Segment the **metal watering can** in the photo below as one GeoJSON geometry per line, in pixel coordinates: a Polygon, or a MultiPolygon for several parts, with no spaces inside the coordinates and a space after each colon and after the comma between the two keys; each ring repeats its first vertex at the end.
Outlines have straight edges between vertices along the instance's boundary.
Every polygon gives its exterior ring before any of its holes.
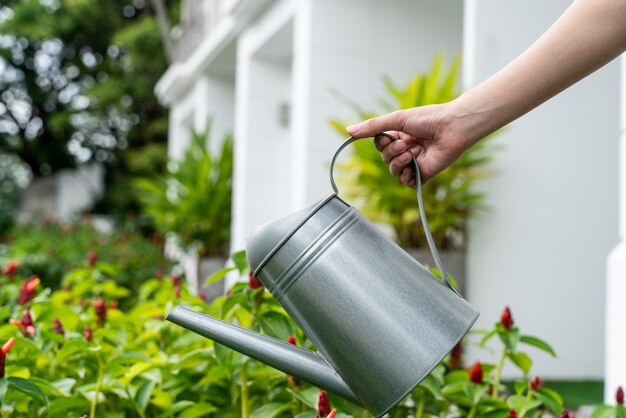
{"type": "MultiPolygon", "coordinates": [[[[377,417],[381,417],[405,398],[451,350],[469,330],[480,314],[453,289],[439,256],[429,229],[423,207],[419,167],[414,156],[417,196],[421,219],[433,258],[444,279],[440,280],[396,244],[384,236],[354,208],[340,198],[333,176],[334,167],[338,154],[357,138],[350,138],[339,147],[331,161],[330,178],[334,193],[316,204],[282,219],[259,227],[248,240],[247,257],[252,270],[318,349],[313,352],[179,306],[172,310],[166,319],[172,322],[364,407],[377,417]]],[[[395,140],[390,134],[381,134],[395,140]]]]}

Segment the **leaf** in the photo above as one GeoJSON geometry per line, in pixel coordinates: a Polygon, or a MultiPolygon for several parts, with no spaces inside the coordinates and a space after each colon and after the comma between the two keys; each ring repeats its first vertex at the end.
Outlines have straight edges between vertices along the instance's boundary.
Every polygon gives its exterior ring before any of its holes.
{"type": "Polygon", "coordinates": [[[469,382],[470,378],[470,377],[467,371],[463,370],[453,370],[445,375],[444,378],[445,383],[448,384],[458,382],[469,382]]]}
{"type": "Polygon", "coordinates": [[[247,255],[245,250],[242,250],[235,253],[231,257],[237,269],[242,276],[245,273],[249,270],[249,267],[247,259],[247,255]]]}
{"type": "Polygon", "coordinates": [[[172,416],[177,413],[189,408],[194,405],[194,402],[185,400],[186,401],[181,401],[177,402],[158,416],[158,418],[167,418],[172,416]]]}
{"type": "Polygon", "coordinates": [[[316,416],[317,415],[313,412],[304,412],[295,416],[295,418],[315,418],[316,416]]]}
{"type": "Polygon", "coordinates": [[[552,397],[548,396],[541,392],[537,391],[534,394],[537,400],[538,400],[550,410],[555,416],[559,416],[561,413],[563,408],[561,403],[555,401],[552,397]]]}
{"type": "Polygon", "coordinates": [[[480,347],[483,347],[497,332],[498,331],[494,329],[485,334],[485,335],[481,340],[479,344],[480,347]]]}
{"type": "Polygon", "coordinates": [[[505,346],[510,352],[515,352],[518,343],[520,338],[519,330],[516,328],[509,330],[504,329],[501,324],[497,324],[504,330],[498,330],[498,335],[502,342],[505,346]]]}
{"type": "Polygon", "coordinates": [[[138,389],[135,397],[135,401],[141,410],[144,412],[150,400],[153,391],[156,385],[156,381],[149,381],[147,380],[142,382],[138,389]]]}
{"type": "Polygon", "coordinates": [[[3,405],[4,400],[9,384],[8,380],[4,378],[0,379],[0,406],[3,405]]]}
{"type": "Polygon", "coordinates": [[[314,409],[318,396],[318,392],[317,388],[313,387],[309,387],[309,388],[302,390],[297,391],[290,388],[286,390],[294,396],[305,405],[309,407],[314,409]]]}
{"type": "Polygon", "coordinates": [[[232,267],[224,267],[217,271],[207,278],[205,284],[211,284],[216,282],[222,279],[230,272],[236,270],[236,268],[232,267]]]}
{"type": "Polygon", "coordinates": [[[259,322],[264,332],[271,336],[281,340],[286,341],[293,332],[290,322],[284,315],[274,311],[269,311],[262,314],[259,318],[259,322]]]}
{"type": "Polygon", "coordinates": [[[528,387],[528,382],[527,382],[524,380],[519,380],[521,381],[516,381],[514,384],[515,393],[518,395],[523,395],[523,394],[528,387]]]}
{"type": "Polygon", "coordinates": [[[193,418],[204,417],[213,412],[215,408],[212,404],[208,403],[198,403],[185,410],[179,416],[179,418],[193,418]]]}
{"type": "Polygon", "coordinates": [[[615,407],[610,406],[606,405],[602,405],[593,410],[589,418],[607,418],[616,415],[615,411],[615,407]]]}
{"type": "Polygon", "coordinates": [[[56,359],[57,363],[62,364],[66,361],[68,357],[72,356],[77,353],[84,353],[89,355],[89,344],[82,339],[71,339],[65,343],[61,349],[57,354],[56,359]]]}
{"type": "Polygon", "coordinates": [[[549,353],[554,357],[556,357],[556,353],[552,347],[546,342],[536,337],[527,335],[522,335],[520,338],[520,342],[533,346],[549,353]]]}
{"type": "Polygon", "coordinates": [[[10,387],[40,402],[47,406],[48,404],[48,398],[41,390],[38,386],[29,380],[17,377],[8,377],[7,379],[10,385],[10,387]]]}
{"type": "Polygon", "coordinates": [[[290,409],[291,405],[287,403],[283,403],[273,402],[275,403],[270,403],[263,406],[255,410],[251,413],[250,418],[273,418],[277,416],[285,410],[290,409]]]}
{"type": "Polygon", "coordinates": [[[506,354],[512,362],[522,370],[525,375],[528,374],[532,366],[532,361],[529,356],[522,352],[512,353],[510,352],[506,354]]]}

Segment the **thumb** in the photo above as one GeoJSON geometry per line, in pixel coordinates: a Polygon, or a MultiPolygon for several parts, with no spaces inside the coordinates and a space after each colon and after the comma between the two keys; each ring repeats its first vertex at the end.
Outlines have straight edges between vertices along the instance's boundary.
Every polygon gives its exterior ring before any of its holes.
{"type": "Polygon", "coordinates": [[[360,123],[347,127],[347,130],[350,135],[354,137],[368,137],[373,136],[379,133],[391,130],[403,131],[406,119],[406,115],[405,111],[399,110],[382,116],[372,118],[360,123]]]}

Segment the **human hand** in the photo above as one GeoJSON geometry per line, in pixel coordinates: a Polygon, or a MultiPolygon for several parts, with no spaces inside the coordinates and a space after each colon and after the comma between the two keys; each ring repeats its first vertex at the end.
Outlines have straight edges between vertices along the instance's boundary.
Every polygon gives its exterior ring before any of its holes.
{"type": "Polygon", "coordinates": [[[391,174],[399,178],[402,183],[410,187],[416,187],[412,159],[409,150],[415,155],[420,169],[421,178],[424,183],[446,168],[462,155],[474,142],[462,134],[451,112],[450,103],[446,104],[432,105],[396,111],[389,114],[367,120],[347,128],[348,133],[354,137],[370,137],[382,132],[386,132],[397,137],[400,141],[393,141],[387,137],[379,135],[375,139],[375,146],[382,154],[383,160],[389,164],[391,174]]]}

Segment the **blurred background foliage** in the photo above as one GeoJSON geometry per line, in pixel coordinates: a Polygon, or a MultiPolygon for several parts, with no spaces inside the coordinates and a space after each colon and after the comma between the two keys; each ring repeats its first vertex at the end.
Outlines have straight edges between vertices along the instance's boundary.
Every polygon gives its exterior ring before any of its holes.
{"type": "MultiPolygon", "coordinates": [[[[157,102],[153,92],[154,85],[167,66],[167,57],[161,41],[157,21],[146,0],[3,0],[0,8],[0,144],[0,201],[15,202],[14,190],[23,184],[2,173],[10,155],[11,171],[19,169],[26,173],[26,178],[44,176],[91,161],[104,162],[106,169],[106,193],[96,205],[93,212],[119,215],[139,209],[135,197],[125,189],[129,179],[138,176],[150,176],[165,169],[168,113],[157,102]]],[[[162,1],[175,23],[179,13],[178,0],[162,1]]]]}

